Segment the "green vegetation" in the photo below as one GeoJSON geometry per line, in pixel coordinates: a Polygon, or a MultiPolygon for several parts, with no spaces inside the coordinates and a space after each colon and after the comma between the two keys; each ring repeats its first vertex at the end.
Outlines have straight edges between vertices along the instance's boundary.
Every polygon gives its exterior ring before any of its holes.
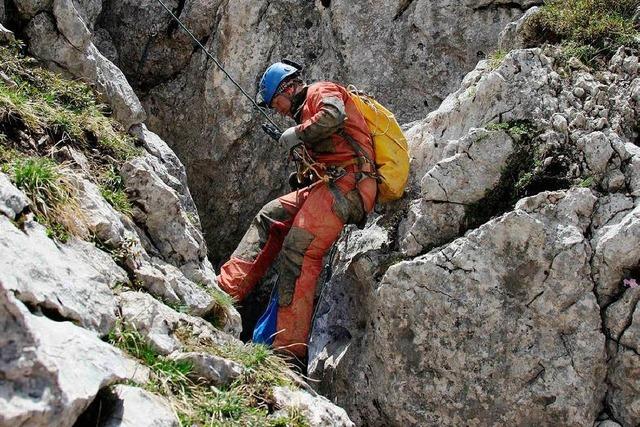
{"type": "Polygon", "coordinates": [[[595,180],[593,176],[589,176],[580,181],[581,182],[577,185],[580,187],[585,188],[590,188],[594,186],[595,180]]]}
{"type": "Polygon", "coordinates": [[[101,186],[100,189],[101,195],[117,210],[125,215],[130,216],[132,215],[132,208],[131,203],[123,189],[117,189],[115,190],[107,187],[101,186]]]}
{"type": "Polygon", "coordinates": [[[505,51],[500,50],[496,50],[489,55],[488,60],[489,67],[493,70],[497,69],[503,61],[506,56],[507,52],[505,51]]]}
{"type": "Polygon", "coordinates": [[[117,210],[123,214],[128,216],[132,216],[132,205],[126,194],[123,180],[114,165],[108,165],[99,177],[101,195],[117,210]]]}
{"type": "Polygon", "coordinates": [[[31,135],[49,134],[56,143],[65,142],[91,153],[91,149],[98,149],[102,156],[107,155],[119,161],[133,157],[139,153],[133,144],[134,139],[125,133],[118,123],[108,117],[109,112],[105,106],[96,102],[96,96],[88,85],[65,79],[53,73],[36,66],[33,59],[21,55],[17,49],[0,45],[0,70],[6,74],[12,82],[0,81],[0,129],[7,137],[11,137],[20,129],[31,135]]]}
{"type": "Polygon", "coordinates": [[[220,290],[197,281],[197,285],[207,292],[211,297],[214,300],[216,308],[205,319],[218,329],[222,329],[227,315],[228,310],[232,308],[235,304],[235,300],[228,294],[220,290]]]}
{"type": "Polygon", "coordinates": [[[532,17],[530,34],[535,34],[534,38],[538,38],[538,42],[562,43],[567,56],[576,56],[584,62],[593,64],[599,58],[610,58],[620,46],[640,47],[640,33],[633,20],[636,9],[640,4],[640,0],[550,0],[542,7],[540,12],[532,17]]]}
{"type": "Polygon", "coordinates": [[[88,236],[83,215],[79,213],[76,190],[71,180],[69,171],[63,166],[43,157],[21,157],[15,152],[5,151],[11,162],[3,165],[3,172],[7,173],[15,184],[31,200],[31,208],[35,215],[36,220],[46,226],[48,236],[66,243],[71,234],[83,238],[88,236]]]}
{"type": "Polygon", "coordinates": [[[36,66],[35,61],[21,54],[22,46],[18,45],[0,46],[0,70],[6,77],[0,80],[0,168],[31,200],[31,206],[37,221],[45,225],[49,236],[64,242],[72,235],[83,239],[88,237],[85,218],[77,201],[77,190],[73,173],[69,164],[60,164],[52,159],[54,151],[66,146],[83,152],[89,161],[89,179],[93,179],[100,186],[103,197],[123,214],[130,215],[132,210],[120,178],[114,171],[121,162],[139,154],[139,149],[134,146],[132,137],[123,132],[119,124],[110,118],[106,107],[96,102],[96,95],[88,85],[66,79],[36,66]]]}
{"type": "Polygon", "coordinates": [[[215,302],[218,307],[225,309],[232,308],[235,304],[235,300],[227,293],[217,289],[213,288],[207,288],[209,293],[215,302]]]}
{"type": "Polygon", "coordinates": [[[265,347],[236,343],[223,346],[217,346],[193,336],[186,327],[178,331],[178,335],[184,342],[188,351],[206,352],[219,355],[243,364],[245,368],[243,374],[229,386],[219,388],[191,375],[192,367],[189,363],[176,362],[159,355],[133,326],[118,321],[116,328],[109,334],[108,341],[139,360],[152,370],[151,380],[143,386],[148,390],[166,397],[175,409],[183,426],[236,426],[301,427],[309,425],[300,412],[292,411],[286,417],[268,418],[269,414],[273,409],[272,387],[276,385],[291,385],[291,381],[285,373],[288,369],[287,364],[265,347]]]}

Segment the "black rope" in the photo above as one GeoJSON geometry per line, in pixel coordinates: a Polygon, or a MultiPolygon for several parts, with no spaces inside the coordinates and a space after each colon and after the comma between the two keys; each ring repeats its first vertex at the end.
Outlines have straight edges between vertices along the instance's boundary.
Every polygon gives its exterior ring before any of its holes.
{"type": "Polygon", "coordinates": [[[192,33],[180,20],[165,4],[162,0],[157,0],[163,7],[180,26],[197,44],[205,53],[218,67],[226,76],[242,93],[267,120],[280,131],[280,129],[277,125],[256,102],[233,78],[224,68],[214,56],[210,53],[208,51],[192,33]]]}

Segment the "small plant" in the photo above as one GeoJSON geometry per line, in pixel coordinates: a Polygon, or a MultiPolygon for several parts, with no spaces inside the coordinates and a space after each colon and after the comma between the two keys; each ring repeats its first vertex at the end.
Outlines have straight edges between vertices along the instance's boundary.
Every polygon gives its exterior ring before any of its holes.
{"type": "Polygon", "coordinates": [[[114,166],[109,166],[104,172],[99,179],[100,183],[100,190],[101,194],[107,201],[107,202],[117,210],[125,215],[130,216],[133,214],[133,209],[130,201],[125,191],[124,184],[122,178],[116,170],[114,166]]]}
{"type": "Polygon", "coordinates": [[[26,133],[40,134],[49,133],[57,143],[71,144],[84,149],[95,160],[102,163],[110,161],[115,164],[141,154],[140,149],[135,146],[135,138],[125,133],[121,126],[111,118],[105,106],[96,102],[96,95],[88,85],[62,78],[56,74],[38,67],[32,59],[25,57],[15,48],[0,46],[0,71],[4,72],[15,84],[0,82],[0,123],[7,122],[19,125],[26,133]],[[100,156],[93,153],[96,148],[100,151],[100,156]]]}
{"type": "Polygon", "coordinates": [[[222,329],[224,327],[224,323],[227,317],[229,310],[233,308],[235,304],[235,299],[223,291],[211,286],[206,285],[200,282],[195,283],[210,295],[215,304],[215,308],[205,319],[218,329],[222,329]]]}
{"type": "Polygon", "coordinates": [[[578,184],[579,187],[584,188],[589,188],[593,187],[595,181],[593,176],[589,176],[585,178],[578,184]]]}
{"type": "Polygon", "coordinates": [[[208,288],[208,291],[218,307],[225,309],[233,308],[236,302],[233,297],[221,290],[213,288],[208,288]]]}
{"type": "Polygon", "coordinates": [[[118,189],[114,190],[105,186],[100,186],[100,190],[101,194],[106,201],[118,211],[125,215],[130,217],[132,214],[132,206],[124,190],[118,189]]]}
{"type": "Polygon", "coordinates": [[[108,250],[116,263],[120,264],[124,264],[125,261],[130,258],[134,258],[136,256],[137,246],[137,241],[132,237],[127,236],[123,240],[119,245],[108,250]]]}
{"type": "Polygon", "coordinates": [[[69,177],[68,172],[64,167],[46,158],[19,158],[11,164],[8,170],[15,185],[24,192],[31,202],[31,208],[35,215],[37,220],[47,227],[47,234],[65,243],[71,234],[81,238],[87,237],[88,233],[85,219],[78,207],[78,203],[76,198],[77,192],[69,177]]]}
{"type": "Polygon", "coordinates": [[[199,221],[198,216],[196,213],[187,211],[186,214],[188,221],[193,225],[197,227],[201,226],[200,225],[199,221]]]}
{"type": "Polygon", "coordinates": [[[570,41],[562,44],[562,55],[561,59],[567,62],[573,57],[579,59],[583,64],[591,66],[597,66],[596,59],[603,52],[590,45],[583,45],[570,41]]]}
{"type": "Polygon", "coordinates": [[[152,387],[161,388],[166,388],[170,390],[176,390],[184,392],[189,382],[187,375],[191,372],[192,368],[191,363],[174,361],[159,355],[155,349],[147,343],[144,338],[133,325],[118,320],[116,327],[108,334],[108,342],[140,360],[146,365],[151,368],[155,375],[155,377],[151,384],[152,387]]]}
{"type": "Polygon", "coordinates": [[[506,56],[507,52],[502,50],[496,50],[489,55],[488,60],[488,64],[490,68],[490,69],[494,70],[498,68],[501,64],[506,56]]]}
{"type": "Polygon", "coordinates": [[[49,238],[65,243],[69,240],[70,236],[68,232],[65,227],[57,223],[53,223],[49,222],[46,218],[40,217],[36,217],[36,221],[46,226],[46,233],[49,238]]]}
{"type": "Polygon", "coordinates": [[[484,127],[491,131],[504,131],[511,135],[511,136],[519,139],[535,133],[535,129],[531,123],[527,121],[517,120],[519,121],[513,121],[497,123],[491,123],[484,127]]]}

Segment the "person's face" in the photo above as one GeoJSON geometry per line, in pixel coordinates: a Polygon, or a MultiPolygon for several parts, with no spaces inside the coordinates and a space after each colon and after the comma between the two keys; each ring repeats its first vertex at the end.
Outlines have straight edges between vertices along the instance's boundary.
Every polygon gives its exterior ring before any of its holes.
{"type": "Polygon", "coordinates": [[[281,115],[291,117],[291,101],[289,97],[284,94],[278,94],[273,98],[271,106],[281,115]]]}

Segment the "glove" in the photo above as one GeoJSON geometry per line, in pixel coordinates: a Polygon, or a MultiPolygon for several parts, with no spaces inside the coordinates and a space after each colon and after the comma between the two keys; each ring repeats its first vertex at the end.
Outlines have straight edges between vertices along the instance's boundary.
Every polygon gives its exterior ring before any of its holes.
{"type": "Polygon", "coordinates": [[[298,136],[295,131],[295,127],[290,127],[283,132],[278,141],[283,144],[288,148],[292,147],[297,144],[301,143],[302,141],[298,136]]]}

